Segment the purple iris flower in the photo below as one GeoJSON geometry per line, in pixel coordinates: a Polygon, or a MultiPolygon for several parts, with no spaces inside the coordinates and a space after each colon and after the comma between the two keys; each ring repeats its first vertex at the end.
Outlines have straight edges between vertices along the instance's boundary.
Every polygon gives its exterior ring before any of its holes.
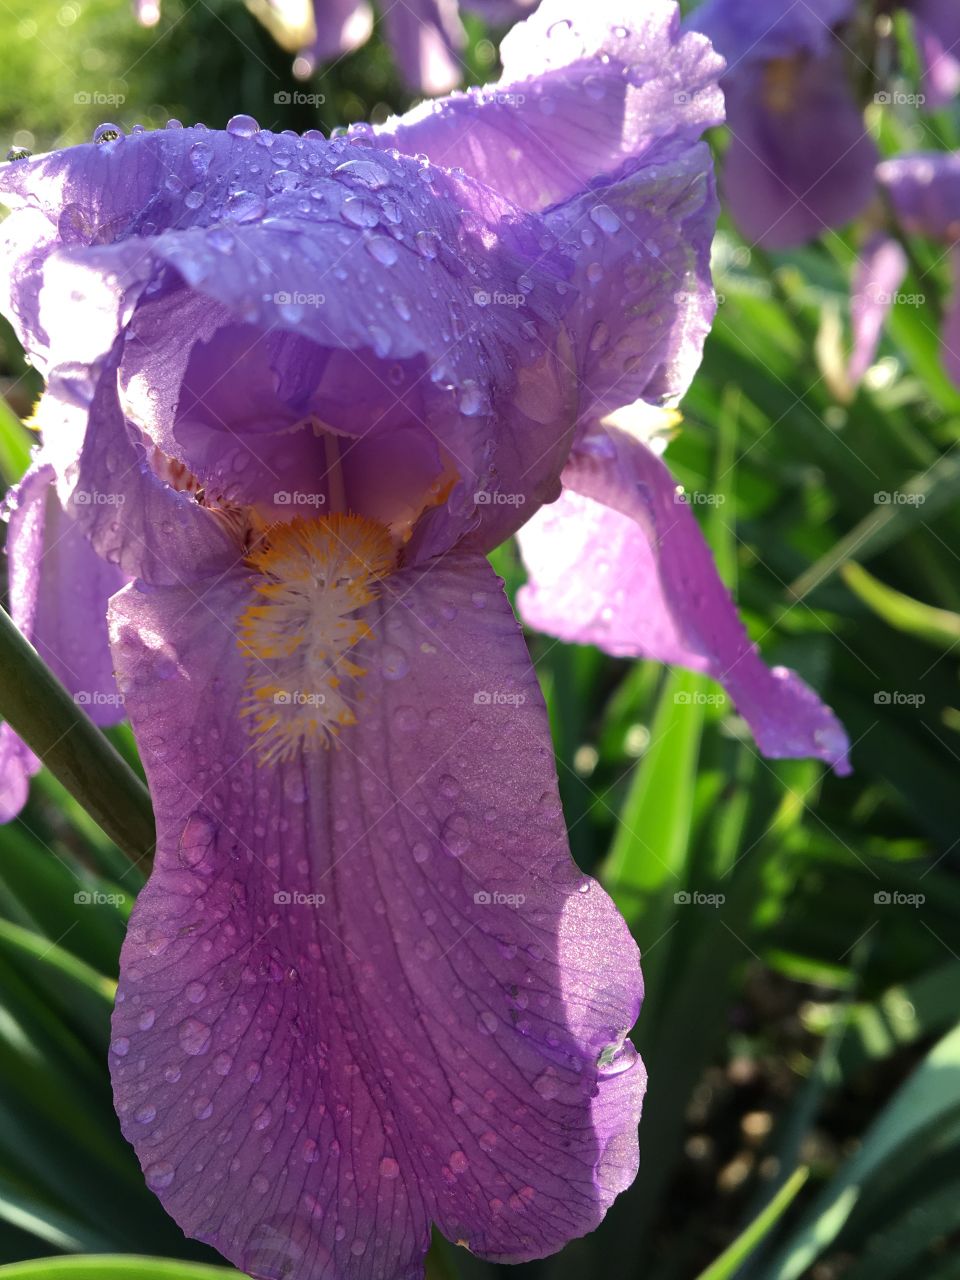
{"type": "Polygon", "coordinates": [[[907,7],[913,15],[915,32],[923,66],[922,91],[929,107],[943,106],[952,100],[960,89],[960,7],[952,0],[911,0],[907,7]]]}
{"type": "Polygon", "coordinates": [[[780,249],[797,246],[855,218],[871,199],[877,151],[865,129],[862,112],[850,85],[847,63],[850,55],[836,29],[854,13],[854,0],[771,0],[761,5],[752,0],[708,0],[693,13],[689,24],[708,35],[728,64],[723,82],[731,140],[723,165],[723,198],[743,236],[767,248],[780,249]]]}
{"type": "MultiPolygon", "coordinates": [[[[952,278],[952,291],[945,309],[941,331],[941,357],[944,368],[956,385],[960,386],[960,153],[931,152],[905,155],[881,162],[877,170],[877,178],[903,231],[910,235],[924,236],[946,247],[952,278]]],[[[886,313],[893,301],[895,287],[882,293],[886,313]]],[[[901,261],[900,281],[905,273],[907,262],[901,261]]]]}
{"type": "MultiPolygon", "coordinates": [[[[501,1261],[540,1257],[594,1227],[636,1173],[644,1071],[628,1038],[643,996],[637,948],[607,895],[570,860],[545,710],[522,634],[485,554],[528,520],[526,614],[550,631],[687,664],[723,679],[770,755],[817,755],[846,770],[846,739],[834,716],[792,672],[767,670],[753,649],[651,436],[618,415],[632,404],[676,400],[693,375],[715,307],[707,258],[717,209],[703,128],[720,122],[719,60],[702,36],[681,34],[676,4],[653,2],[630,30],[613,3],[577,13],[551,0],[504,42],[502,82],[333,139],[262,132],[245,116],[221,132],[173,127],[74,148],[0,169],[7,310],[48,384],[38,412],[43,448],[18,500],[52,476],[63,512],[123,585],[108,603],[111,662],[146,768],[158,825],[157,859],[124,941],[111,1053],[117,1110],[152,1187],[181,1226],[263,1280],[421,1275],[431,1222],[475,1253],[501,1261]]],[[[42,544],[12,530],[14,574],[43,574],[42,544]]],[[[95,602],[118,586],[78,563],[95,602]]]]}
{"type": "MultiPolygon", "coordinates": [[[[386,35],[406,83],[414,91],[426,94],[446,93],[462,81],[464,68],[462,56],[467,36],[458,14],[457,0],[397,0],[384,4],[382,18],[386,35]]],[[[374,28],[374,10],[368,0],[248,0],[248,6],[283,48],[297,55],[294,65],[295,74],[304,77],[310,76],[318,65],[335,60],[366,43],[374,28]]],[[[464,6],[490,23],[506,25],[530,13],[537,0],[464,0],[464,6]]],[[[154,25],[160,17],[160,0],[134,0],[137,13],[143,25],[154,25]]]]}

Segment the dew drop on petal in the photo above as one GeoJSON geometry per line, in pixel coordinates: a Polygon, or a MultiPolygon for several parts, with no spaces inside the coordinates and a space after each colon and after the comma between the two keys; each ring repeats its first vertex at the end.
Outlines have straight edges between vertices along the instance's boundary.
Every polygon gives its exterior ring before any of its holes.
{"type": "Polygon", "coordinates": [[[259,132],[259,125],[253,117],[245,114],[237,114],[229,119],[226,126],[226,131],[236,137],[246,138],[251,137],[259,132]]]}
{"type": "Polygon", "coordinates": [[[188,1018],[179,1026],[178,1037],[181,1048],[188,1054],[192,1056],[198,1056],[208,1051],[211,1035],[211,1030],[209,1026],[198,1019],[188,1018]]]}
{"type": "Polygon", "coordinates": [[[168,1162],[163,1161],[150,1165],[146,1170],[146,1180],[151,1189],[162,1190],[170,1186],[174,1180],[175,1172],[173,1166],[168,1162]]]}

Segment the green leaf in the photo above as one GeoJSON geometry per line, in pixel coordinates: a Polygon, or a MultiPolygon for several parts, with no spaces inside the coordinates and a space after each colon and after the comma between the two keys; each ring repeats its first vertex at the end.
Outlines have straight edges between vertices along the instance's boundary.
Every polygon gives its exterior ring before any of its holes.
{"type": "Polygon", "coordinates": [[[941,513],[954,507],[960,497],[960,459],[947,454],[938,459],[927,471],[905,484],[897,492],[906,497],[908,501],[895,501],[893,492],[882,490],[878,485],[875,510],[863,519],[790,586],[791,599],[799,601],[824,582],[856,555],[864,559],[877,554],[941,513]],[[880,498],[879,494],[886,494],[886,502],[880,498]]]}
{"type": "Polygon", "coordinates": [[[2,394],[0,394],[0,475],[7,485],[11,485],[19,481],[29,465],[30,453],[34,440],[13,411],[2,394]]]}
{"type": "Polygon", "coordinates": [[[855,562],[850,562],[843,567],[843,578],[854,594],[884,621],[893,627],[949,651],[960,642],[960,614],[925,604],[886,585],[855,562]]]}
{"type": "Polygon", "coordinates": [[[769,1266],[769,1273],[781,1280],[796,1280],[835,1241],[861,1199],[869,1193],[869,1180],[882,1169],[899,1169],[904,1177],[911,1171],[904,1154],[910,1144],[922,1144],[935,1131],[960,1118],[960,1024],[936,1045],[918,1069],[909,1077],[871,1127],[860,1149],[823,1191],[802,1222],[769,1266]]]}
{"type": "Polygon", "coordinates": [[[156,843],[153,816],[148,790],[46,667],[31,644],[19,632],[5,611],[0,612],[0,714],[134,863],[143,859],[156,843]]]}
{"type": "Polygon", "coordinates": [[[809,1176],[809,1169],[805,1166],[796,1169],[768,1204],[714,1262],[700,1275],[699,1280],[731,1280],[781,1218],[793,1202],[809,1176]]]}
{"type": "Polygon", "coordinates": [[[6,1280],[224,1280],[228,1277],[242,1277],[240,1273],[231,1268],[215,1267],[192,1263],[133,1255],[104,1255],[40,1259],[0,1266],[0,1275],[6,1280]]]}

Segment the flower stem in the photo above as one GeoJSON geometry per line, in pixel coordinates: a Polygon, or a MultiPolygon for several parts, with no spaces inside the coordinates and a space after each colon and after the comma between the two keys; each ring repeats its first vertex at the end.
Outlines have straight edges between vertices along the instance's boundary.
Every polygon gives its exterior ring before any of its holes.
{"type": "Polygon", "coordinates": [[[134,864],[150,854],[155,843],[155,828],[149,791],[54,676],[4,610],[0,608],[0,715],[134,864]]]}

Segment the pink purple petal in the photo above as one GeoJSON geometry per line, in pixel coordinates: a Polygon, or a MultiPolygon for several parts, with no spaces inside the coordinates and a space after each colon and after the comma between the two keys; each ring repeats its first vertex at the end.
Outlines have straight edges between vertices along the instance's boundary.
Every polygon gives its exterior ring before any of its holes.
{"type": "Polygon", "coordinates": [[[644,1072],[625,1036],[637,1014],[642,992],[636,947],[608,898],[570,860],[544,707],[525,647],[500,585],[481,556],[454,555],[424,574],[398,574],[371,609],[361,721],[333,748],[260,768],[237,712],[246,669],[231,624],[250,596],[245,575],[224,580],[203,593],[130,588],[113,602],[113,649],[154,798],[160,836],[156,868],[137,904],[123,951],[111,1062],[119,1114],[152,1186],[184,1230],[211,1242],[251,1275],[277,1280],[420,1276],[431,1222],[481,1256],[507,1261],[541,1256],[596,1225],[614,1196],[634,1178],[644,1072]]]}
{"type": "Polygon", "coordinates": [[[520,535],[521,550],[531,578],[517,602],[526,623],[569,642],[594,644],[616,656],[647,657],[709,674],[726,688],[764,754],[773,757],[816,757],[828,761],[840,775],[848,773],[847,738],[835,716],[796,674],[783,668],[768,669],[747,637],[696,521],[666,466],[643,444],[611,428],[588,441],[564,471],[564,495],[557,504],[542,509],[520,535]]]}

